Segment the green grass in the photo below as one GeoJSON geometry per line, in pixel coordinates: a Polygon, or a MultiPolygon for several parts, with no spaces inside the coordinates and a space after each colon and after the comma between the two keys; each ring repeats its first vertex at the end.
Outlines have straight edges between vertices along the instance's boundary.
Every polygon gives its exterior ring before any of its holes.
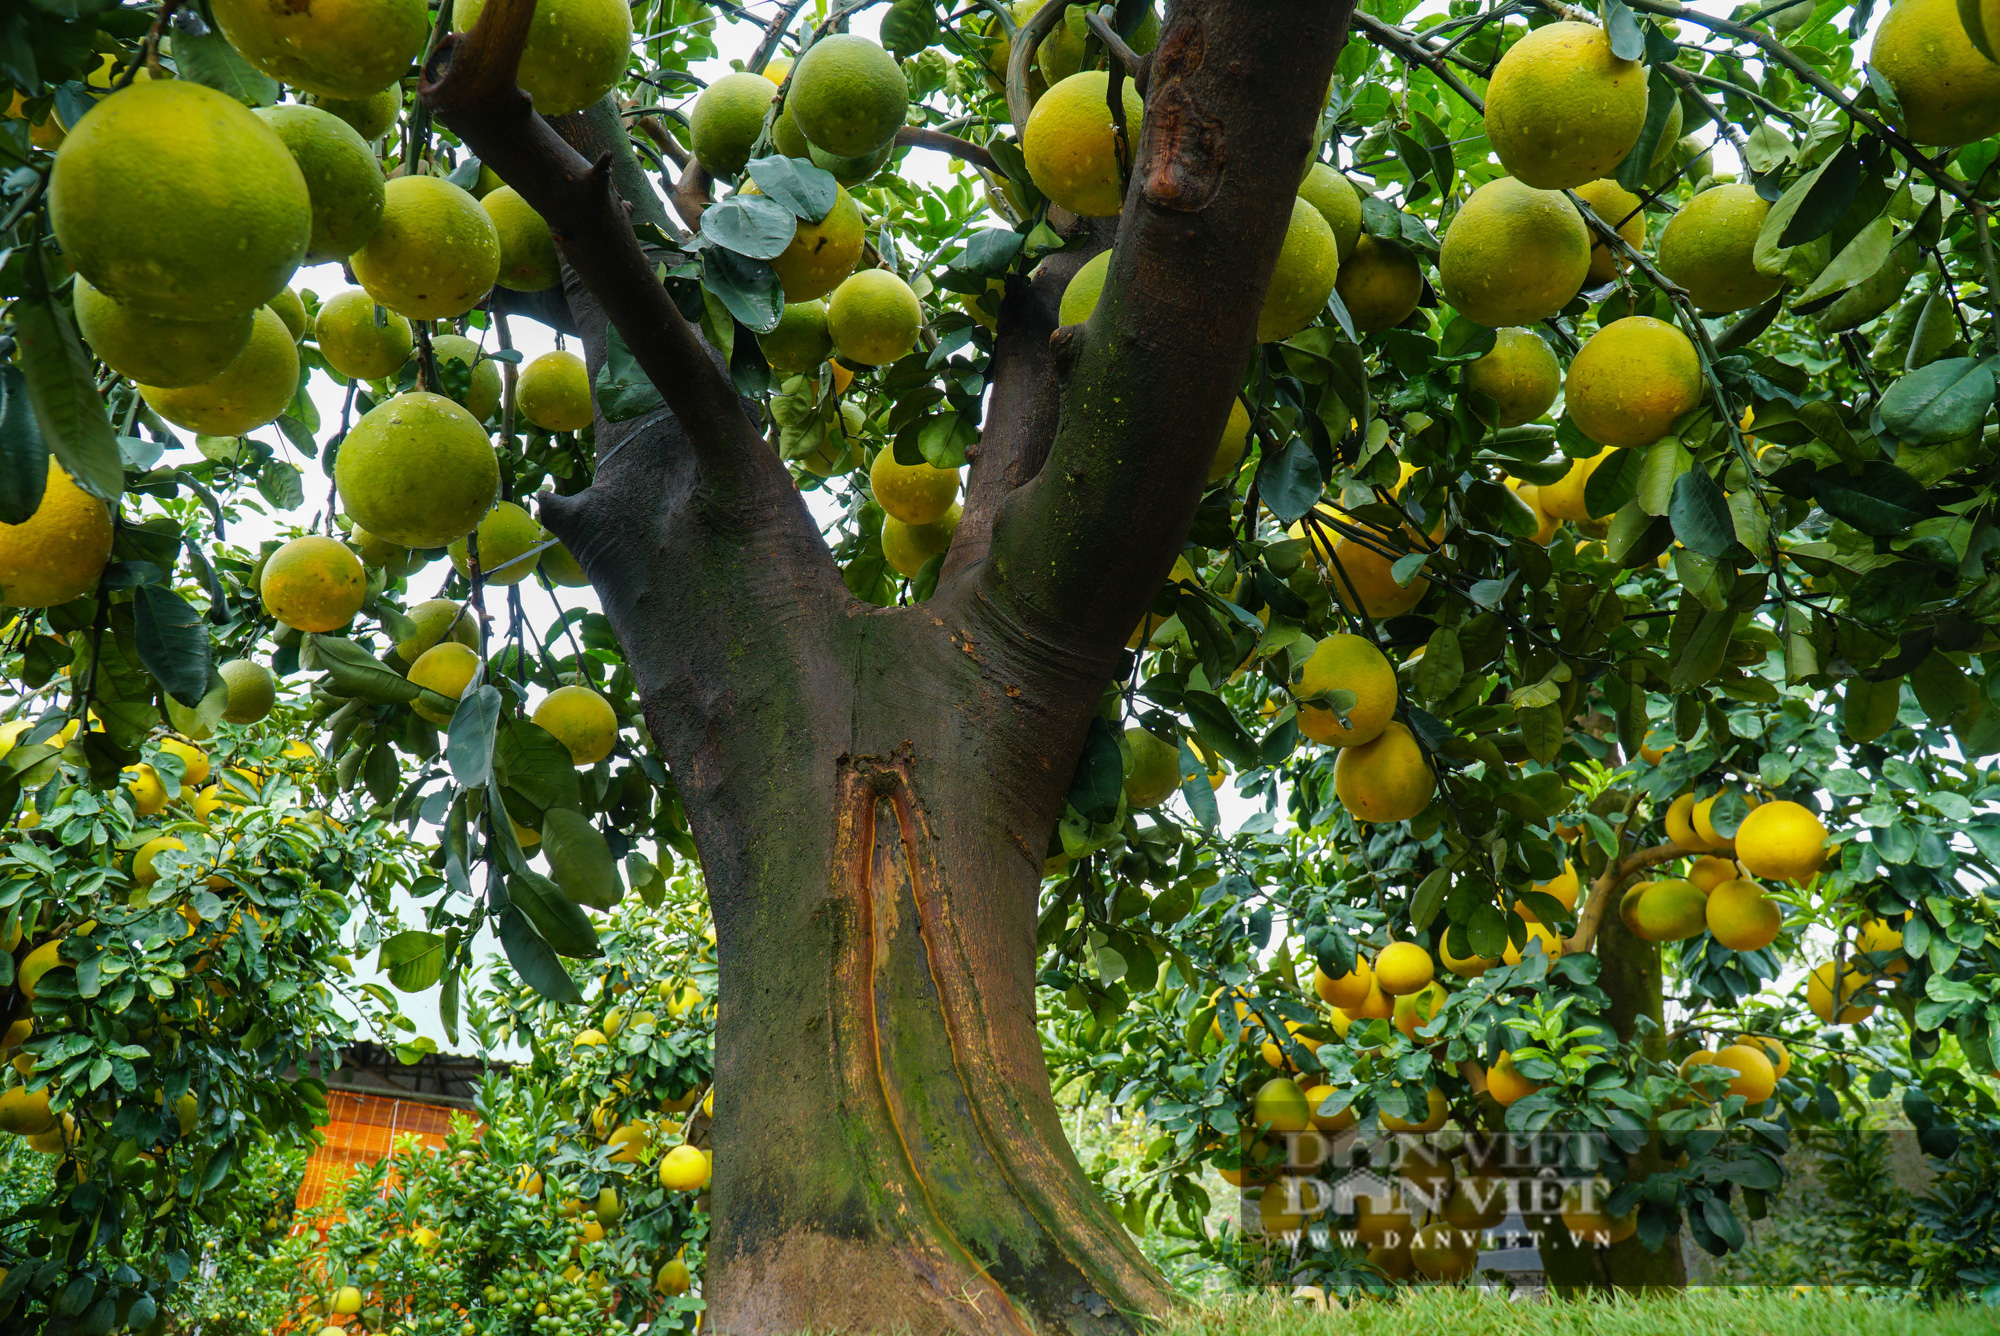
{"type": "Polygon", "coordinates": [[[1933,1310],[1903,1301],[1777,1290],[1693,1292],[1671,1299],[1614,1298],[1552,1303],[1510,1299],[1501,1294],[1455,1289],[1411,1291],[1397,1301],[1362,1301],[1353,1308],[1319,1311],[1299,1305],[1251,1300],[1204,1307],[1164,1328],[1165,1336],[2000,1336],[2000,1307],[1956,1306],[1933,1310]]]}

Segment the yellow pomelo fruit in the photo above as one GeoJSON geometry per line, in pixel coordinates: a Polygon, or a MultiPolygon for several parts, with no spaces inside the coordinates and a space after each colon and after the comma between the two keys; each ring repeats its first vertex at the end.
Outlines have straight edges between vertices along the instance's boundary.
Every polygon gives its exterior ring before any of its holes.
{"type": "Polygon", "coordinates": [[[365,1302],[364,1297],[360,1289],[352,1285],[341,1286],[336,1292],[331,1307],[332,1313],[338,1316],[352,1316],[359,1313],[365,1302]]]}
{"type": "Polygon", "coordinates": [[[661,1160],[658,1175],[661,1187],[670,1191],[699,1191],[708,1186],[711,1174],[709,1159],[698,1148],[688,1145],[673,1147],[661,1160]]]}
{"type": "Polygon", "coordinates": [[[1310,1119],[1315,1129],[1325,1132],[1338,1132],[1353,1126],[1358,1121],[1356,1113],[1352,1106],[1334,1112],[1322,1113],[1322,1108],[1339,1093],[1330,1085],[1320,1084],[1312,1087],[1305,1092],[1310,1119]]]}
{"type": "Polygon", "coordinates": [[[1694,860],[1686,878],[1708,894],[1712,894],[1716,888],[1727,882],[1736,880],[1741,876],[1733,859],[1704,856],[1694,860]]]}
{"type": "MultiPolygon", "coordinates": [[[[1615,181],[1607,178],[1592,181],[1576,188],[1575,193],[1592,212],[1635,251],[1642,249],[1647,235],[1647,223],[1639,197],[1626,190],[1615,181]]],[[[1593,285],[1613,281],[1627,266],[1623,258],[1606,243],[1603,234],[1592,228],[1588,282],[1593,285]]],[[[1672,143],[1663,137],[1662,144],[1672,143]]]]}
{"type": "Polygon", "coordinates": [[[1958,0],[1900,0],[1880,23],[1871,52],[1871,62],[1890,84],[1902,108],[1901,129],[1918,144],[1954,147],[2000,133],[2000,66],[1979,53],[1960,18],[1958,0]]]}
{"type": "Polygon", "coordinates": [[[829,153],[851,158],[875,152],[903,125],[908,109],[908,85],[899,63],[879,45],[860,36],[842,33],[814,41],[792,71],[787,105],[800,131],[814,144],[829,153]]]}
{"type": "Polygon", "coordinates": [[[388,181],[379,225],[348,262],[359,283],[379,303],[414,319],[435,319],[457,316],[471,309],[493,286],[500,267],[500,242],[491,217],[469,193],[445,180],[427,176],[404,176],[388,181]]]}
{"type": "Polygon", "coordinates": [[[418,391],[398,395],[365,414],[343,442],[335,464],[335,482],[348,517],[377,537],[413,548],[440,548],[469,532],[493,504],[499,489],[498,461],[484,431],[465,408],[440,395],[418,391]]]}
{"type": "Polygon", "coordinates": [[[497,285],[514,291],[539,291],[553,287],[560,279],[560,261],[552,235],[544,219],[511,187],[503,185],[480,197],[480,203],[494,225],[499,240],[501,256],[497,285]]]}
{"type": "Polygon", "coordinates": [[[773,330],[758,336],[759,345],[768,363],[778,371],[801,374],[816,370],[832,354],[833,344],[828,328],[825,302],[816,300],[788,302],[783,309],[779,323],[773,330]]]}
{"type": "Polygon", "coordinates": [[[1548,513],[1542,498],[1540,488],[1515,478],[1505,478],[1505,485],[1527,505],[1536,518],[1539,527],[1529,540],[1543,546],[1548,546],[1560,524],[1560,519],[1548,513]]]}
{"type": "Polygon", "coordinates": [[[1445,989],[1433,981],[1413,993],[1397,996],[1393,1004],[1392,1021],[1394,1026],[1413,1042],[1428,1044],[1440,1042],[1439,1038],[1422,1038],[1417,1032],[1432,1021],[1448,996],[1445,989]]]}
{"type": "Polygon", "coordinates": [[[0,524],[0,605],[19,608],[39,608],[64,603],[94,589],[108,560],[113,538],[110,513],[105,503],[79,488],[50,454],[42,499],[33,515],[20,525],[0,524]]]}
{"type": "Polygon", "coordinates": [[[165,807],[168,797],[163,783],[151,765],[143,764],[125,768],[124,773],[132,777],[127,785],[135,811],[141,818],[155,815],[165,807]]]}
{"type": "MultiPolygon", "coordinates": [[[[1114,125],[1108,103],[1109,74],[1102,71],[1082,71],[1054,85],[1035,103],[1024,128],[1022,149],[1033,183],[1054,203],[1083,217],[1110,217],[1120,212],[1123,198],[1114,125]]],[[[1130,79],[1120,86],[1130,149],[1135,156],[1139,145],[1143,102],[1130,79]]]]}
{"type": "Polygon", "coordinates": [[[1705,915],[1707,928],[1716,941],[1733,950],[1742,951],[1760,950],[1775,941],[1782,927],[1783,917],[1781,906],[1767,898],[1756,882],[1739,879],[1722,883],[1708,895],[1705,915]]]}
{"type": "Polygon", "coordinates": [[[309,321],[302,298],[290,288],[284,288],[266,305],[280,318],[295,343],[304,337],[309,321]]]}
{"type": "MultiPolygon", "coordinates": [[[[474,650],[453,639],[433,646],[412,663],[407,675],[408,680],[455,702],[462,697],[479,663],[479,656],[474,650]]],[[[419,715],[440,726],[449,724],[453,711],[429,706],[420,696],[410,704],[419,715]]]]}
{"type": "Polygon", "coordinates": [[[1849,968],[1841,977],[1838,1020],[1835,1016],[1834,981],[1834,963],[1830,961],[1816,967],[1808,978],[1807,995],[1810,1009],[1826,1024],[1844,1024],[1862,1020],[1873,1014],[1876,1005],[1871,1001],[1863,1005],[1854,1005],[1853,1000],[1870,984],[1870,976],[1865,971],[1849,968]]]}
{"type": "Polygon", "coordinates": [[[1342,749],[1335,767],[1335,789],[1341,803],[1358,821],[1376,823],[1403,821],[1414,817],[1430,804],[1435,784],[1434,776],[1408,726],[1393,720],[1370,742],[1342,749]]]}
{"type": "Polygon", "coordinates": [[[1379,736],[1393,718],[1398,696],[1395,668],[1375,644],[1359,635],[1341,633],[1323,639],[1307,659],[1292,692],[1300,701],[1297,718],[1300,730],[1315,741],[1339,748],[1367,743],[1379,736]],[[1324,705],[1303,702],[1336,690],[1351,692],[1355,702],[1338,712],[1324,705]]]}
{"type": "Polygon", "coordinates": [[[502,378],[498,362],[484,355],[478,344],[464,335],[440,334],[432,337],[433,356],[443,376],[443,364],[449,360],[467,368],[467,385],[462,404],[473,417],[483,423],[490,420],[499,409],[502,399],[502,378]]]}
{"type": "Polygon", "coordinates": [[[1488,1091],[1504,1108],[1541,1089],[1540,1084],[1520,1075],[1514,1066],[1510,1051],[1503,1050],[1486,1074],[1488,1091]]]}
{"type": "Polygon", "coordinates": [[[479,521],[472,535],[463,536],[449,545],[448,551],[452,564],[461,576],[471,577],[471,538],[476,535],[482,581],[494,585],[513,585],[527,579],[537,567],[538,558],[523,558],[542,542],[542,528],[538,521],[522,507],[510,501],[502,501],[479,521]]]}
{"type": "Polygon", "coordinates": [[[1545,340],[1527,328],[1502,328],[1497,330],[1493,348],[1465,368],[1465,387],[1494,399],[1493,425],[1502,428],[1516,427],[1541,416],[1553,404],[1561,386],[1561,371],[1554,354],[1545,340]]]}
{"type": "Polygon", "coordinates": [[[1314,162],[1308,169],[1298,193],[1319,212],[1333,230],[1340,262],[1345,263],[1357,248],[1361,228],[1361,209],[1359,192],[1347,178],[1326,163],[1314,162]]]}
{"type": "MultiPolygon", "coordinates": [[[[1862,923],[1856,932],[1855,951],[1861,954],[1869,954],[1888,951],[1902,951],[1903,933],[1883,919],[1873,918],[1862,923]]],[[[1889,968],[1896,969],[1901,962],[1889,968]]]]}
{"type": "MultiPolygon", "coordinates": [[[[1715,803],[1723,793],[1719,792],[1713,796],[1696,802],[1689,815],[1695,830],[1713,848],[1727,851],[1732,848],[1734,837],[1721,835],[1712,825],[1711,814],[1715,803]]],[[[1754,810],[1761,802],[1754,793],[1744,794],[1748,806],[1754,810]]]]}
{"type": "Polygon", "coordinates": [[[178,757],[182,760],[184,769],[182,784],[185,789],[201,785],[207,778],[210,771],[210,762],[206,754],[197,747],[181,739],[169,737],[160,741],[160,750],[178,757]]]}
{"type": "Polygon", "coordinates": [[[1508,965],[1519,965],[1525,956],[1534,955],[1538,950],[1551,964],[1564,954],[1564,943],[1562,938],[1540,923],[1526,923],[1526,936],[1522,946],[1516,947],[1510,939],[1503,951],[1502,961],[1508,965]]]}
{"type": "Polygon", "coordinates": [[[362,380],[373,380],[391,376],[403,366],[413,348],[411,324],[403,315],[379,306],[373,297],[361,289],[353,287],[331,296],[322,306],[314,326],[320,354],[339,376],[362,380]]]}
{"type": "Polygon", "coordinates": [[[891,567],[907,578],[914,578],[931,558],[948,550],[951,538],[962,516],[962,507],[954,503],[940,519],[924,525],[908,525],[890,515],[884,519],[881,538],[883,556],[891,567]]]}
{"type": "Polygon", "coordinates": [[[53,227],[68,261],[107,297],[144,314],[183,320],[218,320],[255,311],[284,287],[306,252],[313,225],[306,181],[282,139],[242,103],[190,80],[138,82],[104,99],[68,138],[51,174],[48,197],[53,227]]]}
{"type": "Polygon", "coordinates": [[[1704,386],[1699,356],[1687,336],[1675,326],[1648,316],[1628,316],[1601,328],[1572,359],[1565,385],[1567,411],[1586,435],[1603,446],[1630,448],[1649,445],[1666,434],[1676,420],[1699,404],[1704,386]]]}
{"type": "Polygon", "coordinates": [[[1707,897],[1692,883],[1677,878],[1653,882],[1634,908],[1633,917],[1638,935],[1654,942],[1680,941],[1697,935],[1706,928],[1707,897]]]}
{"type": "Polygon", "coordinates": [[[170,851],[186,852],[186,845],[180,840],[169,835],[152,839],[139,847],[133,858],[132,874],[135,884],[141,887],[149,887],[157,882],[162,874],[155,866],[155,861],[160,854],[170,851]]]}
{"type": "Polygon", "coordinates": [[[1476,1269],[1480,1238],[1479,1232],[1457,1229],[1446,1223],[1439,1222],[1423,1226],[1413,1236],[1409,1252],[1411,1263],[1420,1274],[1433,1281],[1448,1282],[1463,1280],[1471,1276],[1476,1269]]]}
{"type": "Polygon", "coordinates": [[[424,0],[315,0],[309,4],[272,3],[268,0],[214,0],[212,11],[230,45],[261,72],[308,93],[340,99],[367,99],[401,77],[422,52],[431,26],[424,0]]]}
{"type": "Polygon", "coordinates": [[[1782,800],[1759,805],[1743,819],[1734,838],[1737,857],[1752,875],[1801,883],[1818,871],[1824,859],[1827,833],[1818,816],[1800,804],[1782,800]]]}
{"type": "Polygon", "coordinates": [[[556,737],[569,751],[575,765],[580,767],[596,764],[610,754],[617,740],[618,719],[609,701],[595,690],[579,685],[566,685],[553,690],[535,709],[532,721],[556,737]]]}
{"type": "Polygon", "coordinates": [[[1207,481],[1212,484],[1232,476],[1236,471],[1247,449],[1251,428],[1251,418],[1241,398],[1232,401],[1229,416],[1215,450],[1210,460],[1207,481]]]}
{"type": "Polygon", "coordinates": [[[1696,800],[1692,793],[1680,795],[1673,800],[1663,818],[1663,823],[1669,839],[1683,849],[1693,852],[1704,852],[1713,848],[1712,843],[1695,829],[1692,818],[1696,800]]]}
{"type": "MultiPolygon", "coordinates": [[[[564,544],[557,543],[542,552],[539,568],[542,574],[556,585],[567,587],[585,587],[591,583],[577,559],[564,544]]],[[[543,529],[543,542],[553,541],[553,535],[547,530],[543,529]]]]}
{"type": "Polygon", "coordinates": [[[276,702],[277,682],[270,670],[263,665],[250,660],[236,659],[224,663],[218,670],[228,690],[227,704],[222,715],[224,722],[241,725],[258,722],[269,715],[276,702]]]}
{"type": "Polygon", "coordinates": [[[1724,313],[1746,309],[1767,300],[1783,283],[1782,277],[1761,275],[1753,265],[1754,248],[1770,206],[1750,184],[1731,183],[1715,186],[1693,197],[1668,223],[1659,238],[1657,263],[1662,274],[1685,290],[1703,312],[1724,313]]]}
{"type": "Polygon", "coordinates": [[[698,95],[689,114],[689,139],[695,156],[712,175],[731,178],[743,171],[776,95],[771,81],[756,73],[738,72],[719,77],[698,95]]]}
{"type": "Polygon", "coordinates": [[[140,384],[140,392],[146,403],[170,423],[210,436],[238,436],[276,420],[292,402],[299,386],[299,357],[292,335],[276,312],[266,305],[253,314],[251,334],[242,351],[218,375],[196,384],[172,388],[140,384]]]}
{"type": "MultiPolygon", "coordinates": [[[[1333,528],[1308,527],[1303,519],[1286,530],[1289,538],[1311,537],[1307,558],[1316,566],[1325,567],[1336,597],[1351,611],[1357,601],[1371,618],[1380,619],[1400,615],[1415,606],[1429,589],[1429,581],[1419,574],[1405,586],[1394,579],[1392,559],[1347,537],[1334,538],[1333,528]]],[[[1324,515],[1339,518],[1342,512],[1323,502],[1317,509],[1324,515]]],[[[1384,537],[1382,543],[1393,547],[1394,540],[1384,537]]]]}
{"type": "Polygon", "coordinates": [[[691,1273],[685,1261],[677,1257],[662,1264],[655,1275],[654,1286],[659,1293],[670,1296],[682,1295],[688,1293],[691,1282],[691,1273]]]}
{"type": "Polygon", "coordinates": [[[346,626],[359,610],[367,595],[367,576],[359,560],[347,546],[327,536],[309,535],[286,542],[265,561],[259,588],[265,610],[285,625],[306,632],[328,632],[346,626]]]}
{"type": "MultiPolygon", "coordinates": [[[[779,279],[788,303],[801,303],[826,296],[853,272],[861,254],[865,237],[864,221],[859,208],[844,187],[837,186],[836,202],[825,218],[816,224],[799,219],[792,242],[771,264],[779,279]]],[[[752,182],[742,186],[743,193],[759,193],[752,182]]]]}
{"type": "Polygon", "coordinates": [[[1334,288],[1339,262],[1338,248],[1333,228],[1313,205],[1300,196],[1294,198],[1292,214],[1259,315],[1257,337],[1260,344],[1284,339],[1306,327],[1323,311],[1334,288]]]}
{"type": "Polygon", "coordinates": [[[21,960],[16,973],[16,986],[24,999],[30,1002],[35,1000],[39,983],[49,971],[64,963],[59,957],[59,947],[63,939],[56,938],[33,949],[21,960]]]}
{"type": "Polygon", "coordinates": [[[1152,808],[1167,800],[1180,786],[1179,750],[1174,744],[1145,729],[1135,726],[1126,729],[1124,735],[1124,790],[1128,805],[1135,809],[1152,808]]]}
{"type": "Polygon", "coordinates": [[[893,448],[884,447],[878,454],[870,469],[870,482],[876,500],[886,513],[908,525],[928,524],[940,519],[957,499],[960,477],[956,469],[939,469],[924,461],[908,467],[896,461],[893,448]]]}
{"type": "Polygon", "coordinates": [[[480,648],[481,637],[476,614],[453,600],[440,598],[426,601],[409,610],[407,615],[415,629],[414,634],[397,643],[396,650],[405,663],[413,663],[427,651],[445,640],[448,631],[452,640],[476,651],[480,648]]]}
{"type": "Polygon", "coordinates": [[[78,329],[95,354],[114,370],[142,384],[171,389],[196,384],[219,375],[244,348],[250,337],[253,321],[251,313],[210,321],[186,321],[157,318],[118,304],[78,275],[74,281],[73,298],[78,329]]]}
{"type": "Polygon", "coordinates": [[[1285,1077],[1275,1077],[1264,1083],[1253,1096],[1251,1114],[1252,1123],[1262,1130],[1284,1133],[1305,1131],[1311,1124],[1310,1113],[1305,1094],[1295,1082],[1285,1077]]]}
{"type": "Polygon", "coordinates": [[[516,388],[516,405],[525,420],[547,431],[578,431],[592,422],[593,412],[589,374],[585,361],[568,350],[556,350],[538,356],[521,369],[516,388]]]}
{"type": "Polygon", "coordinates": [[[1636,936],[1640,935],[1636,917],[1637,906],[1643,899],[1645,893],[1654,884],[1650,881],[1642,881],[1632,885],[1622,894],[1619,905],[1619,916],[1625,928],[1636,936]]]}
{"type": "Polygon", "coordinates": [[[373,94],[360,99],[330,98],[309,95],[307,103],[319,107],[349,124],[367,141],[378,140],[394,125],[402,109],[403,91],[399,83],[392,83],[373,94]]]}
{"type": "Polygon", "coordinates": [[[1612,450],[1607,448],[1591,458],[1571,460],[1569,470],[1556,481],[1538,488],[1537,503],[1545,513],[1557,519],[1580,521],[1591,519],[1585,499],[1585,492],[1590,476],[1612,457],[1612,450]]]}
{"type": "Polygon", "coordinates": [[[1775,1079],[1783,1079],[1790,1070],[1792,1060],[1784,1044],[1774,1037],[1745,1034],[1736,1037],[1736,1044],[1762,1050],[1767,1058],[1773,1065],[1775,1079]]]}
{"type": "Polygon", "coordinates": [[[1493,327],[1531,323],[1555,314],[1580,290],[1590,265],[1590,236],[1573,204],[1558,191],[1537,189],[1513,177],[1502,177],[1478,188],[1457,212],[1442,241],[1438,265],[1440,294],[1470,320],[1493,327]]]}
{"type": "MultiPolygon", "coordinates": [[[[2000,14],[2000,0],[1956,0],[1959,18],[1973,47],[1990,60],[2000,60],[2000,14]]],[[[1789,31],[1810,16],[1813,6],[1803,5],[1798,8],[1785,10],[1770,20],[1772,31],[1789,31]],[[1790,21],[1790,27],[1781,29],[1778,22],[1782,19],[1790,21]]]]}
{"type": "Polygon", "coordinates": [[[1449,932],[1439,938],[1438,959],[1451,974],[1466,978],[1476,978],[1493,968],[1499,961],[1495,958],[1489,958],[1476,955],[1460,956],[1456,955],[1450,943],[1449,932]]]}
{"type": "Polygon", "coordinates": [[[1572,1186],[1564,1194],[1561,1202],[1560,1217],[1564,1227],[1575,1235],[1583,1236],[1586,1245],[1597,1246],[1621,1242],[1637,1233],[1637,1207],[1617,1218],[1607,1215],[1606,1203],[1611,1189],[1603,1180],[1597,1180],[1594,1191],[1587,1192],[1583,1185],[1572,1186]]]}
{"type": "Polygon", "coordinates": [[[1358,333],[1378,332],[1400,324],[1418,308],[1424,285],[1421,268],[1415,254],[1400,242],[1363,234],[1357,239],[1351,254],[1342,254],[1335,287],[1358,333]]]}
{"type": "Polygon", "coordinates": [[[1448,1111],[1448,1102],[1440,1090],[1433,1088],[1427,1092],[1428,1108],[1426,1116],[1420,1122],[1411,1122],[1401,1117],[1384,1112],[1380,1114],[1381,1126],[1388,1130],[1400,1133],[1427,1133],[1436,1131],[1443,1127],[1448,1111]]]}
{"type": "MultiPolygon", "coordinates": [[[[1566,910],[1573,911],[1579,894],[1580,880],[1576,865],[1572,862],[1566,864],[1562,872],[1555,878],[1547,882],[1537,882],[1532,885],[1532,890],[1550,896],[1560,902],[1566,910]]],[[[1526,903],[1516,901],[1515,910],[1525,919],[1531,922],[1539,921],[1538,917],[1526,903]]]]}
{"type": "Polygon", "coordinates": [[[773,124],[772,137],[773,146],[780,155],[793,158],[809,159],[812,146],[798,129],[788,107],[782,107],[773,124]]]}
{"type": "Polygon", "coordinates": [[[312,229],[304,264],[315,264],[351,255],[375,231],[385,204],[385,184],[381,165],[360,133],[341,119],[319,108],[294,103],[257,109],[256,114],[275,131],[291,153],[305,181],[311,205],[312,229]]]}
{"type": "Polygon", "coordinates": [[[1728,1088],[1729,1094],[1742,1095],[1748,1104],[1755,1105],[1769,1098],[1774,1091],[1777,1078],[1774,1067],[1767,1052],[1759,1046],[1733,1043],[1717,1051],[1711,1059],[1712,1065],[1735,1072],[1728,1088]]]}
{"type": "Polygon", "coordinates": [[[885,269],[871,268],[854,273],[836,288],[827,304],[828,329],[838,353],[849,361],[872,366],[889,364],[908,353],[915,345],[924,320],[921,304],[906,281],[885,269]]]}
{"type": "Polygon", "coordinates": [[[1393,942],[1379,952],[1373,964],[1373,981],[1385,995],[1398,998],[1417,993],[1431,983],[1435,973],[1433,960],[1422,946],[1412,942],[1393,942]]]}
{"type": "MultiPolygon", "coordinates": [[[[538,0],[517,74],[520,87],[532,96],[535,110],[546,117],[581,111],[599,101],[622,78],[632,54],[633,30],[630,9],[624,0],[538,0]]],[[[454,0],[452,26],[456,31],[470,32],[483,8],[483,0],[454,0]]]]}
{"type": "MultiPolygon", "coordinates": [[[[1167,619],[1152,613],[1149,606],[1149,611],[1141,617],[1127,641],[1126,648],[1137,649],[1166,623],[1167,619]]],[[[1199,583],[1195,572],[1184,556],[1176,556],[1163,585],[1185,582],[1199,583]]]]}
{"type": "Polygon", "coordinates": [[[0,1130],[22,1136],[34,1136],[46,1133],[56,1125],[55,1115],[51,1110],[48,1090],[30,1091],[23,1087],[14,1087],[0,1093],[0,1130]]]}
{"type": "Polygon", "coordinates": [[[409,548],[382,540],[355,524],[350,531],[347,539],[356,551],[365,567],[381,568],[393,575],[405,575],[422,565],[409,548]]]}
{"type": "Polygon", "coordinates": [[[1491,146],[1508,173],[1541,190],[1565,190],[1611,174],[1636,143],[1645,122],[1648,102],[1646,66],[1614,56],[1607,33],[1591,24],[1565,21],[1533,30],[1510,47],[1495,69],[1487,90],[1484,124],[1491,146]]]}
{"type": "Polygon", "coordinates": [[[1100,299],[1113,252],[1108,248],[1093,256],[1080,266],[1066,286],[1060,301],[1058,318],[1061,325],[1085,323],[1094,312],[1100,299]]]}
{"type": "Polygon", "coordinates": [[[1314,985],[1316,994],[1331,1006],[1350,1009],[1363,1005],[1373,984],[1373,972],[1367,961],[1357,953],[1355,967],[1352,971],[1337,978],[1329,976],[1316,967],[1314,985]]]}

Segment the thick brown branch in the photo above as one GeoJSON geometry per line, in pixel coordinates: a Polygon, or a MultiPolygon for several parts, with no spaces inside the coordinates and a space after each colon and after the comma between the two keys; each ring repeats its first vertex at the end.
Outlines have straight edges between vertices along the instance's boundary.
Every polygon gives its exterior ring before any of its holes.
{"type": "Polygon", "coordinates": [[[998,173],[1002,170],[987,149],[962,138],[938,130],[905,126],[895,133],[895,142],[898,146],[923,148],[941,152],[973,164],[984,170],[998,173]]]}
{"type": "Polygon", "coordinates": [[[713,180],[705,166],[698,161],[691,159],[670,193],[670,198],[676,211],[690,229],[700,230],[702,213],[714,202],[712,190],[713,180]]]}

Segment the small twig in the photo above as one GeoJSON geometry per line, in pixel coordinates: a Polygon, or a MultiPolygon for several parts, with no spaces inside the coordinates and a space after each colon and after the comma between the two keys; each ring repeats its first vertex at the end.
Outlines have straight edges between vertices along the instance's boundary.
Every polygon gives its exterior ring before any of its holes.
{"type": "Polygon", "coordinates": [[[655,115],[640,117],[635,125],[659,151],[674,163],[677,169],[685,169],[691,157],[655,115]]]}
{"type": "Polygon", "coordinates": [[[1094,10],[1086,14],[1086,23],[1090,30],[1105,46],[1137,84],[1142,83],[1148,67],[1147,59],[1139,55],[1122,39],[1105,19],[1102,12],[1094,10]]]}
{"type": "Polygon", "coordinates": [[[906,126],[895,131],[894,142],[899,146],[922,148],[941,152],[960,159],[989,172],[1000,173],[1001,168],[986,148],[941,130],[906,126]]]}

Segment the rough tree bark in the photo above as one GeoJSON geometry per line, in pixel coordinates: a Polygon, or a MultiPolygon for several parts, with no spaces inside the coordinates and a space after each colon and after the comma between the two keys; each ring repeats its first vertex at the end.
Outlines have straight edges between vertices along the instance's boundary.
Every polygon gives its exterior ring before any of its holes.
{"type": "Polygon", "coordinates": [[[702,859],[722,961],[708,1303],[718,1332],[906,1329],[917,1332],[1119,1331],[1175,1301],[1083,1174],[1057,1120],[1034,1018],[1035,917],[1040,870],[1092,714],[1136,622],[1186,538],[1212,452],[1253,345],[1257,318],[1352,0],[1185,0],[1170,7],[1151,70],[1146,118],[1103,302],[1089,326],[1054,329],[1065,263],[1009,284],[959,539],[933,597],[909,608],[878,609],[849,595],[797,490],[706,347],[652,278],[627,212],[665,222],[609,108],[546,123],[513,80],[534,0],[492,0],[474,32],[446,39],[422,91],[437,115],[548,219],[567,263],[569,307],[594,372],[614,324],[666,401],[651,417],[597,425],[598,472],[586,492],[542,501],[542,516],[588,572],[633,669],[649,730],[675,776],[702,859]]]}

